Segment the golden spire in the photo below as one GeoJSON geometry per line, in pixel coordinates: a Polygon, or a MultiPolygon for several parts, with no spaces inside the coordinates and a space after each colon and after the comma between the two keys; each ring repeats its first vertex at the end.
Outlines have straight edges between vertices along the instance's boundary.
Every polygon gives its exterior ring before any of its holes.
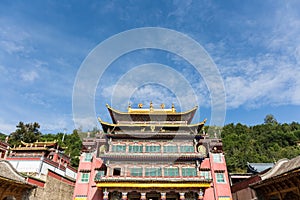
{"type": "Polygon", "coordinates": [[[128,106],[128,112],[132,111],[131,110],[131,103],[129,101],[128,106]]]}
{"type": "Polygon", "coordinates": [[[172,112],[176,112],[176,110],[173,102],[172,104],[172,112]]]}
{"type": "Polygon", "coordinates": [[[151,100],[150,105],[150,111],[153,111],[153,104],[151,100]]]}

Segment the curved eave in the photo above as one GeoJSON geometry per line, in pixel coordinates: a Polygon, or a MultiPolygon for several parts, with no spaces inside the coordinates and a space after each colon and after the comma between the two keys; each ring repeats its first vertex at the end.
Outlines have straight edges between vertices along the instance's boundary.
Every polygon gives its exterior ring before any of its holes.
{"type": "Polygon", "coordinates": [[[133,112],[122,112],[115,109],[114,109],[107,104],[106,105],[107,107],[113,122],[113,123],[117,123],[117,121],[123,121],[121,120],[115,119],[118,118],[120,115],[120,118],[124,117],[130,119],[132,118],[130,116],[140,115],[139,116],[145,115],[150,116],[183,116],[180,118],[188,118],[185,120],[189,123],[191,122],[197,109],[198,109],[198,105],[193,108],[187,111],[183,112],[173,112],[155,111],[150,111],[145,113],[133,112]]]}
{"type": "Polygon", "coordinates": [[[98,120],[100,123],[103,129],[103,131],[107,133],[108,130],[112,131],[110,132],[118,131],[122,130],[123,127],[124,131],[126,129],[135,129],[137,130],[143,128],[149,128],[153,127],[160,128],[164,128],[168,129],[168,128],[172,129],[172,128],[180,130],[184,130],[188,129],[193,130],[197,130],[197,132],[200,132],[206,121],[206,119],[203,121],[196,124],[189,124],[185,125],[177,124],[113,124],[102,121],[99,117],[98,120]]]}
{"type": "Polygon", "coordinates": [[[260,188],[265,186],[272,185],[275,183],[279,182],[283,182],[290,179],[292,177],[297,177],[297,179],[300,175],[300,168],[297,168],[297,169],[286,172],[282,174],[262,180],[259,181],[255,183],[250,184],[250,187],[256,189],[260,188]]]}

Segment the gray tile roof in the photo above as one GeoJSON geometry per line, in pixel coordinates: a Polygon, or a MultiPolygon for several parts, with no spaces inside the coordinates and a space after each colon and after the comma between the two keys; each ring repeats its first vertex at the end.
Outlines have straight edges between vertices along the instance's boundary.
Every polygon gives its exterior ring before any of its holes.
{"type": "Polygon", "coordinates": [[[274,165],[274,163],[247,163],[248,171],[248,172],[255,173],[259,173],[265,170],[273,167],[274,165]]]}
{"type": "Polygon", "coordinates": [[[13,167],[8,161],[4,160],[0,160],[0,177],[14,181],[20,182],[22,183],[26,183],[25,177],[21,176],[13,167]]]}

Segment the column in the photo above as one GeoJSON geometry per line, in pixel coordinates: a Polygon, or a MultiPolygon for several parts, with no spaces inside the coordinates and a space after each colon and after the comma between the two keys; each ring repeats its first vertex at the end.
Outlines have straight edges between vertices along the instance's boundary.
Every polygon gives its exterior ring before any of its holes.
{"type": "Polygon", "coordinates": [[[180,200],[185,200],[185,194],[186,193],[182,192],[178,194],[180,194],[180,200]]]}
{"type": "Polygon", "coordinates": [[[105,188],[103,192],[103,200],[108,200],[108,199],[109,191],[108,193],[107,188],[105,188]]]}
{"type": "Polygon", "coordinates": [[[146,193],[141,193],[141,195],[140,200],[146,200],[146,193]]]}
{"type": "Polygon", "coordinates": [[[166,193],[165,192],[161,192],[161,200],[166,200],[166,193]]]}
{"type": "Polygon", "coordinates": [[[122,200],[127,200],[127,192],[122,192],[122,200]]]}
{"type": "Polygon", "coordinates": [[[182,166],[180,164],[178,167],[179,172],[179,176],[182,177],[182,166]]]}
{"type": "Polygon", "coordinates": [[[204,194],[202,189],[200,189],[198,195],[198,199],[201,200],[203,199],[204,194]]]}

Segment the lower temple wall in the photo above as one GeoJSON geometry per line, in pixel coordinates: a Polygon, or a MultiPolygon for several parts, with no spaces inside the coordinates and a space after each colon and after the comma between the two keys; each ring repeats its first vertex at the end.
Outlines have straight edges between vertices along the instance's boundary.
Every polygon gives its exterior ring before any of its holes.
{"type": "Polygon", "coordinates": [[[72,200],[73,190],[74,192],[74,186],[72,186],[57,179],[50,176],[47,176],[47,180],[44,187],[38,187],[32,190],[29,199],[32,200],[72,200]]]}

